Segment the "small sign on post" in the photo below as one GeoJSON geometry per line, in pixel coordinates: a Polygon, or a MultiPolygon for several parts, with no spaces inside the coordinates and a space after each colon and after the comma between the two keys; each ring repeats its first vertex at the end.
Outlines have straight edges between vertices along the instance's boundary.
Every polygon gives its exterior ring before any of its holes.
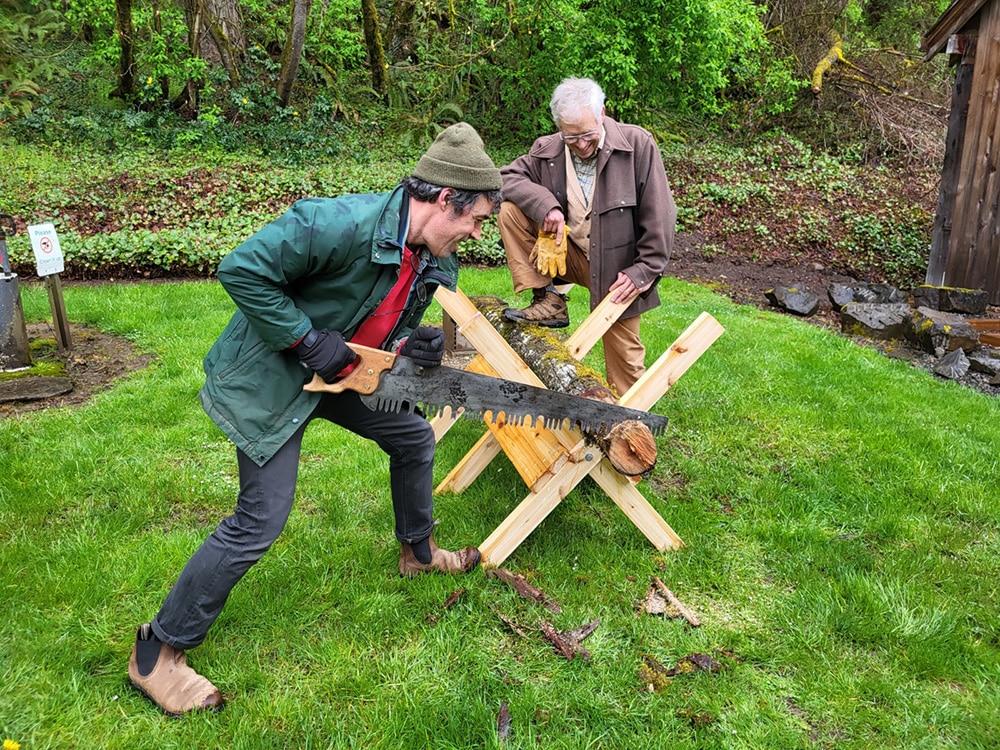
{"type": "Polygon", "coordinates": [[[64,262],[58,238],[53,224],[47,223],[27,227],[36,260],[37,275],[45,277],[57,338],[57,342],[60,352],[72,348],[71,337],[59,275],[64,269],[64,262]]]}

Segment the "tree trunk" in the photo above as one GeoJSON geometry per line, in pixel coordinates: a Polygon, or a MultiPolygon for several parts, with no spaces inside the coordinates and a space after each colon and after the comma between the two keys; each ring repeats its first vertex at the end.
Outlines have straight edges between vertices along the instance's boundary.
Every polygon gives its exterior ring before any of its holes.
{"type": "MultiPolygon", "coordinates": [[[[571,395],[617,404],[617,399],[604,378],[599,372],[579,362],[568,353],[561,339],[548,329],[539,326],[512,323],[503,318],[503,310],[509,306],[505,301],[495,297],[474,297],[470,300],[547,387],[571,395]]],[[[650,471],[655,466],[657,455],[655,439],[648,427],[640,421],[627,421],[616,425],[606,434],[588,434],[588,438],[599,447],[617,471],[627,476],[636,476],[650,471]]]]}
{"type": "Polygon", "coordinates": [[[416,6],[416,0],[395,0],[392,7],[389,23],[387,27],[385,41],[385,48],[388,52],[389,61],[394,63],[409,60],[415,60],[413,28],[413,22],[416,6]]]}
{"type": "MultiPolygon", "coordinates": [[[[162,36],[163,31],[162,26],[162,22],[158,0],[154,0],[153,7],[154,29],[158,36],[162,36]]],[[[159,82],[162,103],[168,101],[169,97],[169,78],[165,75],[161,75],[159,82]]]]}
{"type": "MultiPolygon", "coordinates": [[[[197,0],[185,1],[185,12],[189,33],[189,44],[192,56],[198,59],[202,33],[202,6],[197,0]]],[[[184,87],[172,103],[173,109],[187,116],[197,117],[199,110],[199,99],[201,82],[190,77],[184,87]]]]}
{"type": "Polygon", "coordinates": [[[222,65],[227,72],[231,85],[238,85],[240,81],[239,65],[243,58],[246,47],[246,39],[239,9],[238,0],[195,0],[202,6],[205,29],[210,33],[201,35],[201,48],[198,53],[207,61],[222,65]]]}
{"type": "MultiPolygon", "coordinates": [[[[240,79],[239,66],[246,48],[246,42],[242,19],[239,11],[238,0],[181,0],[189,32],[188,40],[192,56],[203,59],[210,64],[225,67],[231,85],[237,85],[240,79]]],[[[187,89],[200,88],[200,83],[189,83],[187,89]]]]}
{"type": "Polygon", "coordinates": [[[384,100],[386,93],[386,81],[385,77],[386,65],[383,45],[379,28],[377,10],[374,0],[362,0],[362,11],[365,40],[371,72],[372,87],[380,98],[384,100]]]}
{"type": "Polygon", "coordinates": [[[291,93],[303,51],[306,26],[310,5],[310,0],[291,0],[291,18],[285,43],[281,56],[279,78],[277,88],[278,99],[283,107],[288,106],[291,93]]]}
{"type": "Polygon", "coordinates": [[[135,97],[134,29],[132,18],[132,5],[131,0],[115,0],[116,28],[116,34],[119,44],[119,72],[117,86],[109,96],[131,102],[135,97]]]}

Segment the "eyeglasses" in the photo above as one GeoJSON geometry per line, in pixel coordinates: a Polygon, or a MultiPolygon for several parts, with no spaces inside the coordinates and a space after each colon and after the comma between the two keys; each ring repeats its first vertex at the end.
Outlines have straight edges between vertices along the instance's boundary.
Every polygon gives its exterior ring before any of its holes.
{"type": "Polygon", "coordinates": [[[601,128],[600,128],[580,134],[568,135],[560,132],[560,137],[563,143],[575,143],[584,140],[589,140],[600,136],[601,132],[601,128]]]}

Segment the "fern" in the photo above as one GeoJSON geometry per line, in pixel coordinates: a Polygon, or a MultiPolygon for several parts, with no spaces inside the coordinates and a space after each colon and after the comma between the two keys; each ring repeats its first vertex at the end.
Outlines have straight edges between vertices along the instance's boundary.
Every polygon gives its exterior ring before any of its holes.
{"type": "Polygon", "coordinates": [[[39,81],[50,80],[63,72],[50,58],[36,54],[32,47],[62,29],[61,15],[51,8],[44,8],[36,12],[23,12],[13,0],[4,0],[1,4],[7,12],[0,13],[0,121],[29,114],[42,90],[39,81]]]}

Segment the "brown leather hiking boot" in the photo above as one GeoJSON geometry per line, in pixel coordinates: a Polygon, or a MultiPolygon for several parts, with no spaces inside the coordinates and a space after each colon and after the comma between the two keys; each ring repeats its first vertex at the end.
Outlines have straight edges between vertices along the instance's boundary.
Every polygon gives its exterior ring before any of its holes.
{"type": "Polygon", "coordinates": [[[413,577],[422,573],[435,571],[452,574],[457,573],[467,573],[471,571],[479,564],[481,557],[479,550],[474,547],[467,547],[455,552],[444,550],[437,547],[432,535],[429,541],[432,556],[431,563],[423,564],[415,557],[411,545],[401,542],[401,552],[399,564],[400,576],[413,577]]]}
{"type": "Polygon", "coordinates": [[[511,321],[533,323],[541,326],[555,328],[562,328],[569,325],[568,307],[564,296],[555,292],[544,289],[533,289],[533,302],[528,307],[521,309],[507,308],[504,312],[505,318],[511,321]]]}
{"type": "Polygon", "coordinates": [[[209,680],[200,675],[187,665],[184,651],[178,650],[156,639],[148,623],[139,627],[128,669],[130,682],[168,715],[181,716],[193,710],[221,709],[224,701],[220,692],[209,680]]]}

